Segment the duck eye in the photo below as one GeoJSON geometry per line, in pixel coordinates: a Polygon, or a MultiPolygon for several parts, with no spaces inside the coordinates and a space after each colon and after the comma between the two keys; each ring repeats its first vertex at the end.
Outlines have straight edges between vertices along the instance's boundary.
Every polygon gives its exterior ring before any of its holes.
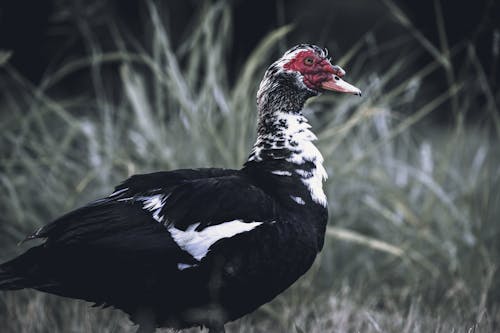
{"type": "Polygon", "coordinates": [[[311,57],[306,57],[304,60],[304,64],[309,66],[313,65],[314,61],[311,57]]]}

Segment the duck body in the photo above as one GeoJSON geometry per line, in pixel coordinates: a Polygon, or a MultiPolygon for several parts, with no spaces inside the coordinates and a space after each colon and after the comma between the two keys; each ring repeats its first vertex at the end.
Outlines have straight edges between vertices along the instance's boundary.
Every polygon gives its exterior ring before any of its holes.
{"type": "MultiPolygon", "coordinates": [[[[83,299],[99,305],[116,307],[128,313],[135,322],[141,323],[141,314],[147,313],[154,318],[155,326],[182,328],[198,325],[212,326],[239,318],[274,298],[308,270],[321,247],[327,216],[326,207],[304,209],[290,198],[280,198],[260,187],[245,170],[200,169],[196,170],[181,170],[134,176],[117,188],[116,194],[69,213],[40,230],[31,237],[48,239],[44,244],[33,248],[6,266],[24,277],[16,285],[67,297],[83,299]],[[164,210],[169,211],[160,223],[143,204],[149,198],[169,194],[164,210]],[[178,240],[182,234],[198,233],[202,239],[191,247],[178,240]],[[221,231],[216,235],[209,234],[216,228],[237,228],[233,231],[221,231]],[[206,254],[198,261],[192,253],[200,256],[207,250],[206,254]],[[194,224],[187,221],[205,221],[194,224]],[[168,209],[170,203],[174,208],[168,209]]],[[[280,187],[279,182],[267,182],[270,187],[280,187]]]]}
{"type": "Polygon", "coordinates": [[[129,314],[131,319],[140,326],[140,332],[152,332],[157,327],[183,328],[200,325],[209,327],[212,332],[223,332],[225,323],[239,318],[271,300],[292,284],[310,268],[323,245],[328,214],[326,197],[321,186],[326,176],[321,154],[313,143],[316,139],[302,111],[305,101],[320,92],[320,87],[330,90],[334,78],[345,73],[328,61],[324,50],[312,45],[299,45],[289,51],[269,68],[260,86],[257,101],[259,113],[258,136],[248,160],[240,170],[218,169],[186,169],[133,176],[121,184],[108,196],[68,213],[30,235],[27,239],[44,239],[43,244],[33,247],[20,256],[0,266],[0,289],[11,290],[30,288],[66,297],[81,299],[103,306],[113,306],[129,314]],[[308,72],[309,58],[318,64],[308,72]],[[297,70],[297,61],[304,64],[306,70],[297,70]],[[326,80],[319,69],[327,68],[326,80]]]}

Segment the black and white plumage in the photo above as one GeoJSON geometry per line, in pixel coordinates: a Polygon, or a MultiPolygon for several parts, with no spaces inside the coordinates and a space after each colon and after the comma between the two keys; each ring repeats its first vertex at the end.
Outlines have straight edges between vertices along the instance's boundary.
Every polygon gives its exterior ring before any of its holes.
{"type": "Polygon", "coordinates": [[[258,137],[248,160],[241,170],[215,169],[187,169],[133,176],[117,187],[111,195],[68,213],[30,235],[28,239],[45,239],[43,244],[32,248],[20,256],[0,266],[0,289],[11,290],[30,288],[62,296],[86,300],[99,305],[112,306],[128,313],[133,321],[140,325],[140,332],[152,332],[157,327],[183,328],[198,325],[208,326],[212,332],[223,332],[225,323],[243,316],[269,301],[288,287],[309,269],[323,244],[327,218],[327,201],[321,185],[326,176],[321,154],[312,142],[316,139],[301,111],[306,100],[326,90],[332,90],[360,94],[359,90],[340,79],[345,73],[340,67],[331,65],[324,50],[316,46],[302,44],[291,49],[268,69],[258,91],[257,102],[259,114],[258,137]]]}

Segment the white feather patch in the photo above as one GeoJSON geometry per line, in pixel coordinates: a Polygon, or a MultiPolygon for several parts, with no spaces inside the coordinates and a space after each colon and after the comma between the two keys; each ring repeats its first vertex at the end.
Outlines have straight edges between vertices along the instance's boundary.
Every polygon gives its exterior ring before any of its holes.
{"type": "Polygon", "coordinates": [[[118,195],[128,190],[128,188],[125,188],[118,190],[110,194],[109,197],[117,196],[118,195]]]}
{"type": "Polygon", "coordinates": [[[194,265],[182,263],[179,263],[177,264],[178,270],[182,270],[193,267],[194,265]]]}
{"type": "Polygon", "coordinates": [[[163,222],[163,216],[161,215],[160,214],[165,203],[166,198],[167,199],[168,195],[164,194],[156,194],[156,195],[140,197],[137,199],[143,202],[143,208],[151,212],[152,213],[152,217],[157,221],[161,223],[163,222]]]}
{"type": "Polygon", "coordinates": [[[235,220],[212,226],[209,226],[200,231],[195,230],[199,225],[201,223],[198,223],[191,225],[184,231],[176,228],[172,226],[168,229],[172,237],[179,247],[192,255],[195,259],[199,261],[205,257],[209,251],[210,247],[217,241],[225,238],[229,238],[237,234],[250,231],[263,223],[264,222],[254,222],[246,223],[239,220],[235,220]]]}
{"type": "Polygon", "coordinates": [[[276,170],[275,170],[270,173],[281,176],[292,176],[292,173],[288,171],[276,170]]]}
{"type": "MultiPolygon", "coordinates": [[[[326,171],[322,164],[324,159],[320,152],[312,142],[318,139],[310,130],[311,126],[303,115],[299,114],[292,114],[284,112],[277,113],[276,122],[280,124],[284,122],[287,126],[281,127],[281,132],[286,139],[283,147],[277,146],[275,134],[269,134],[258,137],[249,160],[258,162],[262,160],[261,153],[263,149],[262,147],[263,143],[270,144],[270,149],[278,149],[282,148],[290,150],[292,153],[287,159],[288,162],[301,165],[307,162],[312,162],[315,166],[309,171],[298,169],[294,172],[301,177],[302,181],[309,191],[313,201],[325,207],[327,204],[327,199],[323,189],[323,181],[328,178],[326,171]]],[[[275,174],[281,171],[271,171],[275,174]]]]}
{"type": "Polygon", "coordinates": [[[296,202],[297,204],[301,205],[305,205],[305,201],[300,197],[296,196],[290,196],[292,200],[296,202]]]}

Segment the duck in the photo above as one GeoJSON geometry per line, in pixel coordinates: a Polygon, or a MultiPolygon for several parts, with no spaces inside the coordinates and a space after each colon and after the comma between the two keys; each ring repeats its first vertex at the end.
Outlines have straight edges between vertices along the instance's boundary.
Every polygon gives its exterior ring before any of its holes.
{"type": "Polygon", "coordinates": [[[26,241],[37,239],[43,241],[19,256],[0,265],[0,290],[32,289],[69,298],[84,300],[103,307],[111,306],[126,313],[141,333],[151,333],[162,327],[181,329],[197,326],[209,328],[209,333],[223,333],[225,324],[252,312],[284,291],[308,271],[323,246],[328,217],[327,200],[323,187],[327,174],[323,165],[323,157],[315,145],[316,138],[303,112],[305,102],[310,98],[329,91],[361,95],[361,90],[343,80],[345,72],[340,66],[332,65],[327,49],[311,44],[301,44],[293,47],[267,68],[257,93],[257,138],[247,160],[240,169],[209,168],[185,169],[134,175],[117,186],[111,194],[65,214],[27,236],[26,241]]]}

